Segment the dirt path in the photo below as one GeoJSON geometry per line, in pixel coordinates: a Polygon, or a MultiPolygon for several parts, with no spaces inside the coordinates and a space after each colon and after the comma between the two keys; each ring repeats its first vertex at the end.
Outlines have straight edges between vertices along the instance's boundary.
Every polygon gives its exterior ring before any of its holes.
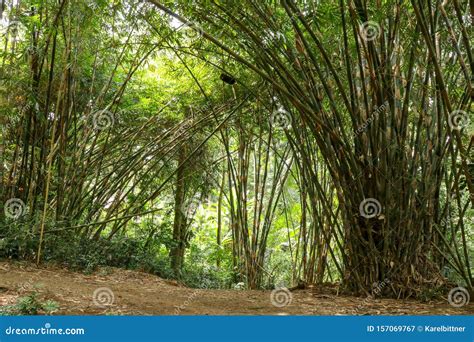
{"type": "MultiPolygon", "coordinates": [[[[238,315],[362,315],[372,314],[401,315],[407,314],[428,315],[457,315],[474,314],[474,306],[470,304],[461,308],[454,308],[445,301],[424,303],[409,300],[371,299],[343,296],[327,293],[314,293],[308,290],[291,292],[292,302],[282,307],[273,306],[271,299],[271,291],[205,290],[191,289],[146,273],[116,269],[102,270],[92,275],[86,275],[55,267],[45,267],[37,268],[30,264],[4,262],[0,261],[0,306],[14,304],[18,298],[36,291],[43,300],[50,299],[59,303],[59,310],[54,314],[69,315],[100,314],[123,315],[238,315]],[[110,303],[113,296],[113,304],[101,306],[110,303]],[[94,303],[94,291],[97,297],[94,303]]],[[[281,293],[275,300],[288,301],[287,293],[281,293]]]]}

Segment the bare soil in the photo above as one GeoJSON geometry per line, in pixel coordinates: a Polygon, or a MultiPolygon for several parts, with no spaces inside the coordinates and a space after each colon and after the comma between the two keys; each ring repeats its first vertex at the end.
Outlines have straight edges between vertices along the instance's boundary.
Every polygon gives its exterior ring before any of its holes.
{"type": "MultiPolygon", "coordinates": [[[[376,299],[338,295],[334,290],[298,290],[291,293],[291,303],[280,308],[272,304],[271,291],[192,289],[173,281],[166,280],[146,273],[112,268],[102,269],[91,275],[84,274],[53,266],[37,266],[27,263],[0,261],[0,306],[15,304],[20,297],[36,292],[41,300],[55,300],[59,305],[59,309],[53,314],[66,315],[241,315],[459,315],[474,315],[474,307],[472,303],[460,308],[453,307],[445,300],[422,302],[411,300],[376,299]],[[105,287],[112,292],[105,292],[104,297],[98,296],[94,299],[94,292],[105,287]]],[[[283,301],[289,301],[288,294],[283,301]]]]}

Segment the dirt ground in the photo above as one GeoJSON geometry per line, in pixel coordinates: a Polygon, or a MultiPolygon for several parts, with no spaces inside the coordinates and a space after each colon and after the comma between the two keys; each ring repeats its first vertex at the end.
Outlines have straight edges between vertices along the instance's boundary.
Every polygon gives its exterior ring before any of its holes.
{"type": "Polygon", "coordinates": [[[0,261],[0,306],[15,304],[17,299],[36,291],[41,300],[55,300],[59,305],[59,309],[53,314],[66,315],[242,315],[405,315],[409,314],[424,315],[474,315],[474,307],[473,303],[459,308],[451,307],[447,300],[424,303],[412,300],[374,299],[337,295],[329,291],[299,290],[284,293],[274,294],[273,302],[279,305],[288,304],[280,307],[272,305],[272,291],[225,290],[193,289],[185,287],[175,282],[162,279],[156,276],[140,272],[109,268],[101,270],[91,275],[87,275],[52,266],[37,267],[27,263],[16,263],[0,261]]]}

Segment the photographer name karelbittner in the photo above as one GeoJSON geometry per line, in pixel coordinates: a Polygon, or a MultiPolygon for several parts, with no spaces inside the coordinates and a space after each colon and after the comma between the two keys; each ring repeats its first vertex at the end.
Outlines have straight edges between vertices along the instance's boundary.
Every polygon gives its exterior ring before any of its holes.
{"type": "Polygon", "coordinates": [[[465,327],[463,326],[443,326],[445,325],[439,326],[433,326],[425,325],[424,327],[424,331],[427,332],[463,332],[465,331],[465,327]]]}

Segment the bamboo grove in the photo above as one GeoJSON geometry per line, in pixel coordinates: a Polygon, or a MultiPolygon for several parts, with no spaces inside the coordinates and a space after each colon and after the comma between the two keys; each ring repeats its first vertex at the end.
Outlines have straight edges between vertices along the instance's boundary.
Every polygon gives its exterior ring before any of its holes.
{"type": "Polygon", "coordinates": [[[180,275],[199,223],[195,214],[204,203],[216,207],[212,235],[218,250],[228,250],[230,263],[224,263],[225,254],[217,255],[216,268],[227,267],[250,288],[259,288],[276,273],[269,265],[275,227],[282,224],[292,280],[312,283],[339,282],[345,290],[361,294],[372,293],[374,284],[389,281],[382,294],[400,297],[419,296],[427,288],[442,288],[454,280],[473,290],[474,183],[472,112],[472,18],[474,10],[467,1],[365,0],[302,1],[210,0],[149,1],[3,0],[2,17],[0,108],[1,199],[0,234],[28,234],[34,240],[34,253],[28,255],[39,263],[51,253],[49,242],[54,236],[73,235],[92,240],[111,240],[118,236],[140,235],[145,246],[152,244],[160,225],[142,231],[139,224],[160,216],[170,220],[169,262],[176,276],[180,275]]]}

